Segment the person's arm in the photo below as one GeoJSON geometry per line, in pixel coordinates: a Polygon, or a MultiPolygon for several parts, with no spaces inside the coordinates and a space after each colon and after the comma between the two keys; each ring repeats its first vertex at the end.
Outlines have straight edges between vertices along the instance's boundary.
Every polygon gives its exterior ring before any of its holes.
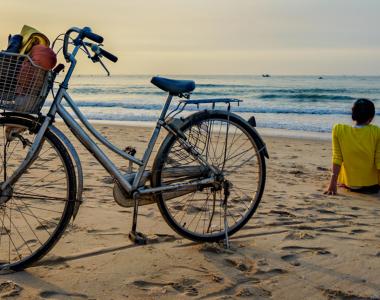
{"type": "Polygon", "coordinates": [[[337,136],[337,126],[334,126],[332,132],[332,171],[329,185],[326,191],[325,190],[325,194],[332,195],[336,195],[337,193],[337,182],[339,174],[343,160],[343,158],[340,145],[339,140],[337,136]]]}
{"type": "Polygon", "coordinates": [[[380,171],[380,129],[378,132],[378,136],[376,145],[375,156],[375,164],[378,171],[380,171]]]}
{"type": "Polygon", "coordinates": [[[333,163],[332,168],[332,172],[330,182],[328,187],[326,191],[325,190],[325,194],[330,195],[336,195],[337,193],[337,182],[339,174],[341,167],[341,165],[338,165],[333,163]]]}

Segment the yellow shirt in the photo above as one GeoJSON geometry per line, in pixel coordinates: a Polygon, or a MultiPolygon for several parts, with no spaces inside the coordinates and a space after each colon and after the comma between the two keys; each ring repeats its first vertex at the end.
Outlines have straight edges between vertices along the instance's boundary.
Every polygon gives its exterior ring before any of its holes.
{"type": "Polygon", "coordinates": [[[337,181],[349,187],[359,187],[375,185],[379,183],[378,174],[378,170],[380,170],[380,128],[375,125],[366,125],[362,127],[353,127],[349,125],[337,124],[333,127],[332,136],[333,156],[332,160],[333,164],[341,165],[341,170],[337,181]]]}

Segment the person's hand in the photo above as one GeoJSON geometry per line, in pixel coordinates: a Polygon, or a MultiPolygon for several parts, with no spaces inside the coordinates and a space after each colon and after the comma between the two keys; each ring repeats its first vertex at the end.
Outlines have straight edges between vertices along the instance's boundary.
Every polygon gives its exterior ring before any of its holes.
{"type": "Polygon", "coordinates": [[[326,195],[337,195],[337,185],[336,181],[331,181],[327,189],[324,193],[326,195]]]}

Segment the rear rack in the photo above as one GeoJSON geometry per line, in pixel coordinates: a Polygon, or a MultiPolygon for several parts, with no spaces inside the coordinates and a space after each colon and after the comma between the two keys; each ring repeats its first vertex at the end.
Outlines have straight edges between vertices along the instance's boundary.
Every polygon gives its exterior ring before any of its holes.
{"type": "Polygon", "coordinates": [[[199,109],[199,107],[200,104],[208,104],[212,103],[212,107],[214,110],[216,102],[217,103],[224,103],[229,105],[230,107],[230,103],[237,103],[238,106],[243,100],[232,98],[217,98],[213,99],[195,99],[191,100],[189,99],[179,100],[179,103],[184,105],[185,106],[189,104],[196,104],[199,109]]]}
{"type": "Polygon", "coordinates": [[[167,115],[167,119],[169,117],[173,118],[184,110],[187,105],[196,105],[199,110],[199,105],[206,104],[212,104],[212,109],[215,109],[216,104],[227,104],[227,111],[230,111],[231,107],[231,103],[235,103],[239,106],[242,101],[243,103],[243,100],[232,98],[215,98],[213,99],[191,99],[193,100],[187,99],[179,100],[177,106],[167,115]]]}

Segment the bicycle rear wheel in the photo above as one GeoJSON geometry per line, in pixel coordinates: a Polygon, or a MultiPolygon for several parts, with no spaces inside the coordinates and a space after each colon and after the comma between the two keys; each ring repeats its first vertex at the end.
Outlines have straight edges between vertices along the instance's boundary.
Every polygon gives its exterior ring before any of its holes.
{"type": "MultiPolygon", "coordinates": [[[[73,165],[71,159],[64,146],[56,136],[47,130],[43,139],[43,143],[36,158],[31,165],[22,175],[14,185],[11,190],[2,192],[0,203],[0,269],[21,270],[29,266],[41,258],[52,248],[62,235],[68,224],[73,212],[76,193],[76,179],[73,165]]],[[[36,136],[36,123],[30,120],[20,118],[2,117],[0,121],[0,184],[10,177],[26,156],[36,136]]]]}
{"type": "MultiPolygon", "coordinates": [[[[229,235],[233,234],[246,224],[256,210],[263,194],[266,172],[262,141],[254,129],[246,122],[238,116],[221,111],[205,111],[190,116],[181,129],[189,142],[202,156],[208,163],[221,172],[224,178],[230,185],[228,189],[230,194],[225,203],[224,188],[207,187],[199,189],[171,199],[163,194],[158,195],[157,201],[160,211],[167,222],[178,234],[195,241],[216,241],[224,239],[226,229],[229,235]]],[[[153,167],[152,186],[156,187],[179,183],[191,182],[202,178],[189,178],[189,174],[181,177],[171,175],[170,170],[192,170],[201,167],[199,161],[191,155],[174,135],[169,135],[164,141],[159,150],[153,167]]]]}

